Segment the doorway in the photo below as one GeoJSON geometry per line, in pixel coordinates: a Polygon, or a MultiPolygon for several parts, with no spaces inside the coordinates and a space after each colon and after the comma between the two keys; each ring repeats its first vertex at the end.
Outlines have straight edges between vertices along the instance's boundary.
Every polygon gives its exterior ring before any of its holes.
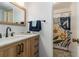
{"type": "Polygon", "coordinates": [[[72,35],[71,28],[71,10],[70,6],[71,8],[71,3],[69,2],[61,2],[63,3],[60,2],[58,3],[56,3],[52,6],[55,6],[53,8],[54,12],[53,21],[53,38],[54,36],[53,41],[53,56],[56,57],[71,57],[70,45],[71,43],[71,33],[72,35]]]}

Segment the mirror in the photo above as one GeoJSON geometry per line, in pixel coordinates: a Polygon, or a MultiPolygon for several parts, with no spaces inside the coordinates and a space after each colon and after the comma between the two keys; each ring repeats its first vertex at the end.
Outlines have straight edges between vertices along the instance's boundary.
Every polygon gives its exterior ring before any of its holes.
{"type": "Polygon", "coordinates": [[[9,2],[0,2],[0,24],[6,24],[10,25],[8,24],[13,25],[25,25],[26,23],[26,9],[20,6],[15,3],[9,2]]]}

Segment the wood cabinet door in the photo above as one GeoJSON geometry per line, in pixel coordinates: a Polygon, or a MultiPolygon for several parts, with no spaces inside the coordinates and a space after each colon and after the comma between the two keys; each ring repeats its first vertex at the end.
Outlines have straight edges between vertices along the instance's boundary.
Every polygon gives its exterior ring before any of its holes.
{"type": "Polygon", "coordinates": [[[6,49],[7,53],[7,56],[12,57],[24,57],[25,55],[25,41],[20,41],[18,42],[13,44],[9,46],[10,47],[6,49]]]}
{"type": "Polygon", "coordinates": [[[30,41],[30,56],[33,57],[34,55],[34,38],[31,38],[30,41]]]}
{"type": "Polygon", "coordinates": [[[18,42],[16,46],[16,56],[19,57],[24,57],[25,55],[25,46],[26,48],[25,44],[25,40],[18,42]]]}
{"type": "Polygon", "coordinates": [[[5,51],[4,53],[5,50],[0,49],[0,57],[4,57],[5,51]]]}
{"type": "Polygon", "coordinates": [[[0,49],[0,56],[5,57],[15,57],[16,55],[16,50],[15,52],[16,48],[15,50],[16,46],[15,44],[10,44],[12,45],[9,45],[0,49]]]}
{"type": "Polygon", "coordinates": [[[30,46],[31,50],[30,54],[33,58],[34,57],[38,56],[39,52],[39,39],[36,35],[36,37],[32,37],[30,40],[30,46]]]}
{"type": "Polygon", "coordinates": [[[19,41],[19,42],[12,44],[9,45],[5,47],[0,50],[0,56],[9,57],[24,57],[25,55],[25,41],[19,41]],[[19,48],[18,50],[18,43],[20,47],[19,48]]]}
{"type": "Polygon", "coordinates": [[[38,56],[36,54],[38,51],[39,49],[35,46],[40,43],[36,43],[40,41],[39,40],[37,37],[33,37],[28,39],[25,41],[25,56],[29,57],[33,57],[38,56]]]}
{"type": "Polygon", "coordinates": [[[30,52],[31,52],[30,49],[30,39],[27,39],[25,42],[25,56],[27,57],[31,57],[30,52]]]}
{"type": "Polygon", "coordinates": [[[10,47],[5,50],[6,52],[6,57],[16,57],[16,45],[11,45],[13,46],[8,46],[10,47]]]}

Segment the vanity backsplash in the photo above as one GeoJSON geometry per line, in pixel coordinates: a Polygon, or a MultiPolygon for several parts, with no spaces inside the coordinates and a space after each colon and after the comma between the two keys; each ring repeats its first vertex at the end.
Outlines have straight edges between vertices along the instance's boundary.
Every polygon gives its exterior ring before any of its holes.
{"type": "Polygon", "coordinates": [[[26,27],[24,26],[16,26],[6,25],[2,25],[1,23],[0,28],[0,34],[3,36],[7,35],[6,34],[6,28],[9,27],[10,27],[13,33],[14,31],[16,35],[17,34],[27,31],[26,29],[25,31],[26,27]]]}

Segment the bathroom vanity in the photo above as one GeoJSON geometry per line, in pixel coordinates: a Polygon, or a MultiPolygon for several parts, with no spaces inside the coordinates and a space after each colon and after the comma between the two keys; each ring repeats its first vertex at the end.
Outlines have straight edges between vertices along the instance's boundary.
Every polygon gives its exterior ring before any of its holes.
{"type": "MultiPolygon", "coordinates": [[[[4,33],[0,33],[0,57],[35,57],[39,56],[39,35],[37,34],[24,34],[14,35],[12,34],[16,32],[8,33],[9,30],[11,32],[12,31],[10,27],[7,27],[6,30],[6,34],[5,35],[1,35],[4,33]],[[10,36],[8,35],[11,34],[10,36]],[[4,36],[6,37],[3,37],[4,36]]],[[[25,26],[26,24],[26,8],[23,7],[18,5],[15,1],[15,3],[13,2],[1,2],[0,5],[0,24],[11,25],[25,26]]]]}
{"type": "Polygon", "coordinates": [[[0,57],[38,57],[39,55],[39,35],[35,34],[31,35],[27,34],[29,35],[17,35],[13,37],[8,38],[4,38],[0,39],[0,57]]]}

